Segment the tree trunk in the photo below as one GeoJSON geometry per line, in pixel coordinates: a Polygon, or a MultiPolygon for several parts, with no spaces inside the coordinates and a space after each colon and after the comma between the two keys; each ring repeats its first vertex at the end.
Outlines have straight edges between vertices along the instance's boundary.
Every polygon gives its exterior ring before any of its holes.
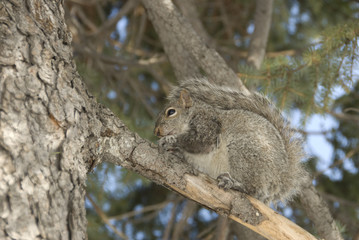
{"type": "Polygon", "coordinates": [[[71,38],[64,23],[62,1],[28,0],[24,4],[22,0],[0,1],[0,156],[0,239],[86,239],[86,215],[84,205],[85,184],[87,170],[81,150],[88,133],[86,127],[90,122],[85,113],[86,103],[76,86],[81,84],[72,60],[71,38]]]}

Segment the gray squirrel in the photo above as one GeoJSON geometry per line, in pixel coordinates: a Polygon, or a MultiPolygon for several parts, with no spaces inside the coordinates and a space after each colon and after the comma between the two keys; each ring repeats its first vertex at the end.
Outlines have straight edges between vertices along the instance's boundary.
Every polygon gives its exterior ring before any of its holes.
{"type": "Polygon", "coordinates": [[[159,138],[159,152],[170,152],[179,151],[184,157],[185,161],[195,169],[208,175],[213,178],[218,180],[218,186],[225,189],[235,189],[248,194],[267,204],[279,201],[285,202],[299,192],[308,175],[299,160],[304,156],[301,139],[295,136],[295,132],[290,127],[288,123],[282,116],[279,110],[263,95],[253,92],[247,95],[232,89],[211,84],[204,78],[199,79],[195,78],[183,81],[178,87],[173,88],[168,97],[169,102],[159,114],[155,127],[155,133],[159,138]]]}

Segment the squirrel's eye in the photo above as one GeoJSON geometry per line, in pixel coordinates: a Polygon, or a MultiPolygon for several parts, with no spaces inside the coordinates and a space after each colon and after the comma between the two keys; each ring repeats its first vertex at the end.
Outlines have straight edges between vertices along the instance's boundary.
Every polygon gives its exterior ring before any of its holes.
{"type": "Polygon", "coordinates": [[[176,114],[176,110],[172,108],[171,108],[167,110],[167,114],[168,118],[170,116],[172,116],[176,114]]]}

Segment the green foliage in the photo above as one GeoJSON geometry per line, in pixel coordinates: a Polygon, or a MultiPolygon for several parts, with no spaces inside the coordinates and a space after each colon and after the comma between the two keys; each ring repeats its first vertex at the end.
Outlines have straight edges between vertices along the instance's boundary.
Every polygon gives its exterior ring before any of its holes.
{"type": "Polygon", "coordinates": [[[316,113],[324,113],[328,112],[330,107],[333,103],[333,97],[332,92],[334,88],[340,86],[347,90],[351,88],[355,79],[354,72],[358,51],[359,21],[354,21],[342,24],[328,27],[315,39],[313,39],[313,45],[301,55],[289,58],[285,56],[280,56],[273,59],[266,59],[261,69],[257,71],[251,68],[240,66],[241,78],[249,85],[255,85],[260,86],[265,93],[274,93],[279,107],[284,109],[295,106],[301,109],[307,116],[316,113]]]}

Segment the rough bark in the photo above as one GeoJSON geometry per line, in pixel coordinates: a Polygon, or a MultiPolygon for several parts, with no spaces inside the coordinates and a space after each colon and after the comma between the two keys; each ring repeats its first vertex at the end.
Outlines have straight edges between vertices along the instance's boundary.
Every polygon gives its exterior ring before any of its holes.
{"type": "Polygon", "coordinates": [[[201,21],[200,20],[196,4],[196,2],[191,0],[175,0],[175,2],[178,7],[186,20],[190,23],[193,28],[193,29],[204,42],[204,43],[209,44],[210,40],[210,37],[204,27],[201,21]]]}
{"type": "Polygon", "coordinates": [[[313,185],[309,182],[305,188],[304,188],[302,193],[300,197],[300,200],[309,218],[314,223],[316,231],[317,231],[318,235],[327,240],[339,240],[343,239],[340,233],[337,225],[332,216],[326,203],[325,203],[320,195],[313,185]]]}
{"type": "Polygon", "coordinates": [[[165,51],[168,58],[174,71],[175,75],[177,79],[183,79],[190,78],[196,76],[201,76],[200,68],[198,66],[195,62],[195,60],[187,50],[182,41],[173,40],[178,38],[176,31],[173,31],[173,26],[165,21],[159,17],[150,15],[151,20],[154,27],[160,38],[165,51]]]}
{"type": "Polygon", "coordinates": [[[29,0],[25,1],[0,1],[0,166],[0,239],[86,239],[86,217],[84,205],[85,184],[87,169],[80,150],[89,132],[87,127],[92,119],[86,112],[88,102],[82,97],[86,95],[83,88],[72,60],[71,38],[64,23],[62,1],[29,0]]]}
{"type": "Polygon", "coordinates": [[[264,58],[266,49],[269,32],[270,29],[272,16],[273,0],[256,0],[256,7],[254,21],[255,28],[252,34],[250,42],[247,60],[248,64],[252,65],[256,68],[259,69],[261,65],[264,58]]]}
{"type": "Polygon", "coordinates": [[[194,68],[198,67],[205,72],[209,80],[221,85],[229,85],[241,90],[245,94],[249,94],[247,89],[232,69],[230,69],[221,56],[213,49],[208,47],[195,32],[189,22],[180,14],[178,10],[170,0],[141,0],[147,11],[150,18],[159,36],[172,65],[176,72],[182,74],[177,74],[178,79],[182,79],[185,77],[194,77],[199,75],[197,71],[189,74],[183,70],[188,68],[187,64],[183,66],[183,62],[177,63],[176,60],[181,55],[185,56],[184,61],[190,62],[188,64],[193,65],[193,60],[195,61],[195,65],[190,68],[194,68]]]}

